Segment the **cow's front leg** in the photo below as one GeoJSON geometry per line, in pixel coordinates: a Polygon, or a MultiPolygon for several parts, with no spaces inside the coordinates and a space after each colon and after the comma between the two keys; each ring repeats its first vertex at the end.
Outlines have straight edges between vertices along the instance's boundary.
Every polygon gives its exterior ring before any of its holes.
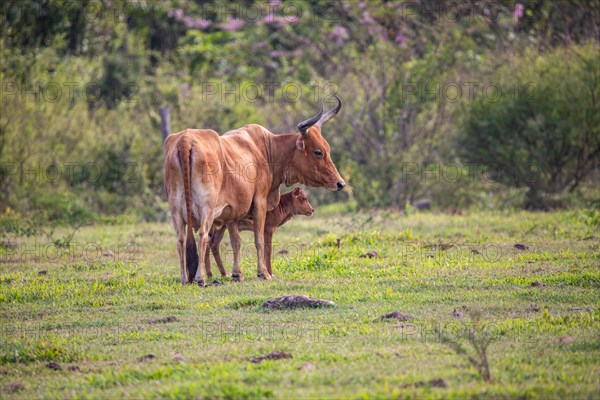
{"type": "Polygon", "coordinates": [[[208,247],[209,247],[205,253],[205,266],[206,274],[208,279],[212,278],[212,271],[210,257],[211,249],[213,245],[214,235],[214,228],[210,231],[209,238],[209,242],[208,247]]]}
{"type": "Polygon", "coordinates": [[[276,229],[268,226],[265,230],[265,254],[267,270],[270,275],[273,276],[272,267],[272,254],[273,246],[272,239],[276,229]]]}
{"type": "Polygon", "coordinates": [[[239,231],[239,227],[237,223],[232,223],[227,226],[228,232],[229,230],[230,240],[233,252],[233,259],[232,280],[240,282],[244,279],[240,266],[240,257],[241,241],[241,237],[239,231]]]}
{"type": "Polygon", "coordinates": [[[272,278],[268,271],[265,264],[264,228],[266,215],[266,200],[258,201],[255,198],[254,209],[254,224],[255,244],[257,252],[257,259],[258,269],[257,274],[259,278],[270,279],[272,278]]]}

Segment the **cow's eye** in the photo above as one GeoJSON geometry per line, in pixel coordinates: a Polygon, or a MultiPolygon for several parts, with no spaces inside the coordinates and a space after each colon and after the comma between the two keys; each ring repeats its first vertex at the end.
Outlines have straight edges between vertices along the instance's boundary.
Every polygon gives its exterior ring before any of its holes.
{"type": "Polygon", "coordinates": [[[322,158],[323,156],[323,152],[320,150],[315,150],[314,153],[317,158],[322,158]]]}

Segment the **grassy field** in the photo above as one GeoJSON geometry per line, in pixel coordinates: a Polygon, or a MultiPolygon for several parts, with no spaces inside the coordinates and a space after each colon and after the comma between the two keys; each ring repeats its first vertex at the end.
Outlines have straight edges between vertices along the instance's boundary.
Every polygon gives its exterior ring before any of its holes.
{"type": "Polygon", "coordinates": [[[174,234],[170,223],[99,225],[80,229],[69,248],[58,248],[33,239],[16,241],[16,247],[3,250],[0,266],[0,310],[2,334],[0,349],[0,397],[101,398],[138,397],[184,398],[305,397],[350,398],[428,397],[461,398],[597,398],[600,394],[600,261],[598,212],[514,213],[487,212],[458,215],[419,213],[407,216],[385,211],[340,215],[321,208],[313,218],[296,217],[276,234],[275,278],[268,282],[257,279],[251,235],[244,233],[244,282],[201,288],[181,285],[174,234]],[[261,304],[270,297],[301,294],[332,300],[336,307],[286,311],[264,310],[261,304]],[[492,381],[485,381],[466,356],[455,349],[458,342],[470,354],[474,337],[491,340],[487,354],[492,381]],[[292,358],[251,363],[251,359],[274,351],[290,353],[292,358]],[[394,310],[415,316],[407,321],[376,319],[394,310]],[[367,252],[377,252],[379,257],[361,258],[367,252]]]}

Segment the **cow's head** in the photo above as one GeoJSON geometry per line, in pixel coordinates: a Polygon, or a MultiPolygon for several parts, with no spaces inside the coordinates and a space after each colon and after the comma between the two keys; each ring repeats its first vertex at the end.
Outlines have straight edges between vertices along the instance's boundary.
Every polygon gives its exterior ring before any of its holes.
{"type": "Polygon", "coordinates": [[[308,197],[305,191],[302,188],[298,187],[293,190],[292,195],[292,212],[295,214],[300,214],[310,216],[313,214],[314,210],[308,200],[308,197]]]}
{"type": "Polygon", "coordinates": [[[321,134],[321,129],[324,124],[335,116],[340,111],[342,104],[339,97],[335,96],[338,101],[337,106],[333,109],[324,114],[323,105],[320,112],[312,118],[302,122],[297,126],[301,134],[296,143],[297,150],[294,154],[293,163],[297,171],[299,182],[314,187],[324,187],[331,191],[342,190],[346,184],[340,175],[331,159],[330,152],[330,147],[328,143],[321,134]]]}

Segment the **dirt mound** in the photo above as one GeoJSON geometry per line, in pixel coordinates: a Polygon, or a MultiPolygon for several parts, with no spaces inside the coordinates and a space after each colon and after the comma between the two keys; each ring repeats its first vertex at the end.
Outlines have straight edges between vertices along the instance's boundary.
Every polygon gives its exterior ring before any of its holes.
{"type": "Polygon", "coordinates": [[[138,358],[138,361],[142,362],[148,360],[154,359],[157,357],[153,354],[147,354],[138,358]]]}
{"type": "Polygon", "coordinates": [[[46,363],[46,367],[53,370],[57,371],[62,370],[62,366],[59,364],[55,362],[50,361],[46,363]]]}
{"type": "Polygon", "coordinates": [[[359,258],[382,258],[378,255],[380,254],[376,251],[372,251],[368,252],[359,256],[359,258]]]}
{"type": "Polygon", "coordinates": [[[277,351],[274,351],[264,356],[255,357],[251,359],[250,358],[250,362],[255,363],[260,363],[266,360],[292,359],[292,354],[290,353],[281,352],[277,351]]]}
{"type": "Polygon", "coordinates": [[[376,320],[395,319],[402,321],[406,321],[416,318],[411,314],[402,312],[394,311],[381,316],[376,320]]]}
{"type": "Polygon", "coordinates": [[[153,320],[148,320],[147,322],[150,324],[163,324],[177,322],[181,321],[177,318],[178,317],[173,316],[170,316],[166,317],[153,320]]]}
{"type": "Polygon", "coordinates": [[[309,297],[302,295],[291,295],[289,296],[284,296],[270,299],[263,303],[263,307],[269,309],[285,309],[308,308],[332,307],[336,305],[332,301],[309,297]]]}

